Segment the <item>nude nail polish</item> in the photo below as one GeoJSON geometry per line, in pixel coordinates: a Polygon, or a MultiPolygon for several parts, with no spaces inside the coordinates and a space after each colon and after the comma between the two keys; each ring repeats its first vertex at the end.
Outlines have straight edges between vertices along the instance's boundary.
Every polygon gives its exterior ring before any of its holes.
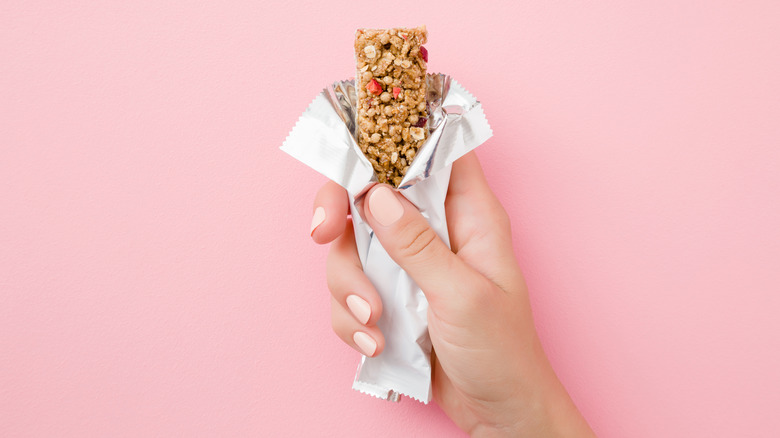
{"type": "Polygon", "coordinates": [[[353,339],[357,346],[363,351],[364,355],[371,357],[376,352],[377,346],[376,341],[371,337],[367,334],[363,332],[354,332],[353,339]]]}
{"type": "Polygon", "coordinates": [[[389,187],[381,186],[372,192],[368,201],[368,206],[370,211],[373,216],[381,225],[386,226],[391,225],[401,218],[403,214],[403,206],[395,194],[389,187]]]}
{"type": "Polygon", "coordinates": [[[313,215],[311,224],[310,235],[312,235],[316,228],[320,225],[325,221],[326,217],[325,211],[323,207],[317,207],[313,215]]]}
{"type": "Polygon", "coordinates": [[[347,306],[354,316],[359,321],[363,324],[367,323],[371,316],[371,308],[368,302],[362,298],[356,295],[349,295],[346,299],[347,306]]]}

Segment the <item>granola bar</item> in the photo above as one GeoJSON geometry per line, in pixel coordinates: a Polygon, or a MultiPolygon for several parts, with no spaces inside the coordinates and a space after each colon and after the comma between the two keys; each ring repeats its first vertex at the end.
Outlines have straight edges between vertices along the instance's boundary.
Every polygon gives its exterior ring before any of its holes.
{"type": "Polygon", "coordinates": [[[419,149],[428,137],[427,123],[428,115],[426,100],[427,88],[426,84],[427,50],[422,46],[427,40],[427,29],[423,26],[416,28],[370,29],[357,29],[355,41],[355,51],[357,63],[356,87],[358,96],[357,137],[358,145],[371,163],[380,182],[398,186],[419,149]]]}

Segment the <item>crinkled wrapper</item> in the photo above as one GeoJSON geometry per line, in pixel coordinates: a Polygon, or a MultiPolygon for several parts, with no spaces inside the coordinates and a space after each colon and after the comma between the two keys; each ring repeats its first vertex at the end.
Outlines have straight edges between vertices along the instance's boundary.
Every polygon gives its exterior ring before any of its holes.
{"type": "MultiPolygon", "coordinates": [[[[381,296],[384,311],[377,325],[385,336],[385,348],[381,354],[372,358],[362,356],[353,385],[354,389],[379,398],[396,401],[403,395],[428,403],[432,399],[431,376],[431,344],[427,329],[428,303],[422,291],[408,274],[390,258],[368,224],[362,219],[356,204],[370,187],[377,182],[374,170],[356,142],[357,98],[353,80],[335,82],[323,90],[312,102],[299,119],[282,146],[282,150],[345,188],[348,192],[357,247],[364,271],[381,296]]],[[[443,241],[449,245],[447,225],[444,206],[453,162],[486,141],[493,135],[480,103],[451,77],[444,74],[428,74],[427,78],[429,114],[428,139],[418,152],[399,186],[398,190],[417,207],[443,241]]]]}

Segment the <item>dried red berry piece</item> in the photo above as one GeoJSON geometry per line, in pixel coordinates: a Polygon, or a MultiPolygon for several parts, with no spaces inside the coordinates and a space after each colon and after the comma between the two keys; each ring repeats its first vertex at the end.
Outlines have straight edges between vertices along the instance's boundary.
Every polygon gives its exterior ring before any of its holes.
{"type": "Polygon", "coordinates": [[[397,87],[393,87],[393,98],[396,99],[397,99],[401,91],[401,88],[397,87]]]}
{"type": "Polygon", "coordinates": [[[382,87],[376,79],[372,79],[368,84],[366,88],[367,88],[367,91],[375,95],[378,95],[382,93],[382,87]]]}
{"type": "Polygon", "coordinates": [[[427,48],[426,50],[424,46],[420,46],[420,53],[422,57],[425,62],[428,62],[428,53],[427,48]]]}
{"type": "Polygon", "coordinates": [[[418,119],[417,123],[416,123],[412,126],[417,127],[423,127],[425,126],[427,122],[427,118],[426,117],[422,117],[418,119]]]}

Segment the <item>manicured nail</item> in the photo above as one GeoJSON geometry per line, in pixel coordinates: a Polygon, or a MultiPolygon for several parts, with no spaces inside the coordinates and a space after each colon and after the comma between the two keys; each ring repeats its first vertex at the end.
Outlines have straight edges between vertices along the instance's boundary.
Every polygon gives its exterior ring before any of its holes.
{"type": "Polygon", "coordinates": [[[349,295],[346,299],[346,303],[348,307],[357,320],[361,322],[362,324],[366,324],[370,318],[371,314],[371,310],[370,306],[368,302],[362,298],[356,295],[349,295]]]}
{"type": "Polygon", "coordinates": [[[362,351],[367,356],[371,357],[376,352],[377,346],[376,341],[367,334],[363,332],[356,332],[353,336],[353,340],[362,351]]]}
{"type": "Polygon", "coordinates": [[[320,225],[325,221],[326,217],[325,211],[323,207],[317,207],[312,218],[311,226],[310,235],[312,235],[316,228],[320,225]]]}
{"type": "Polygon", "coordinates": [[[383,226],[390,226],[403,216],[403,206],[394,193],[388,188],[384,186],[379,186],[370,196],[368,204],[369,209],[374,218],[383,226]]]}

